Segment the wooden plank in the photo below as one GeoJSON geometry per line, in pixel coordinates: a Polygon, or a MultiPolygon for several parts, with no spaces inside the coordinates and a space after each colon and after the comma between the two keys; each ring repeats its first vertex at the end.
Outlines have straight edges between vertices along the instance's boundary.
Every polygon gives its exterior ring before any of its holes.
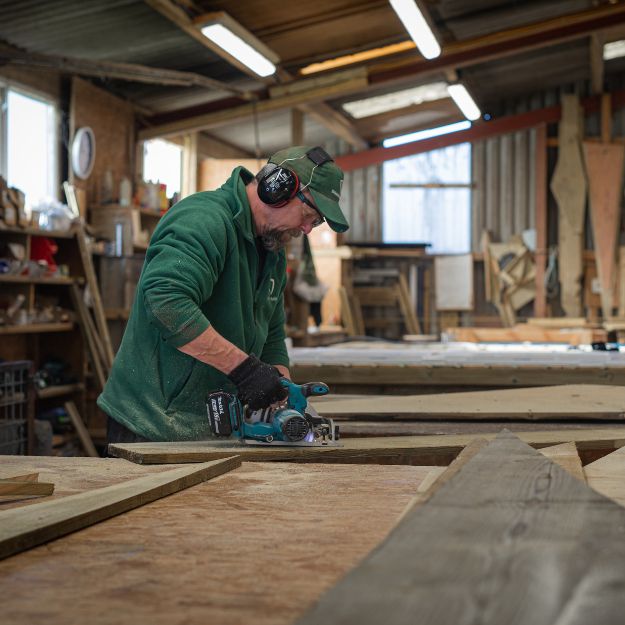
{"type": "Polygon", "coordinates": [[[39,477],[39,473],[29,473],[17,475],[11,475],[9,472],[8,477],[1,477],[0,481],[21,482],[38,482],[39,477]]]}
{"type": "Polygon", "coordinates": [[[527,325],[534,325],[547,328],[577,328],[592,327],[588,323],[585,317],[531,317],[527,319],[527,325]]]}
{"type": "Polygon", "coordinates": [[[584,150],[589,186],[589,201],[598,276],[601,286],[601,302],[604,319],[611,316],[614,303],[614,293],[616,278],[616,252],[620,221],[621,203],[623,184],[623,165],[625,154],[625,145],[617,144],[584,142],[584,150]]]}
{"type": "Polygon", "coordinates": [[[234,455],[219,461],[208,462],[195,467],[181,467],[165,472],[135,479],[128,482],[52,501],[39,504],[34,507],[12,509],[0,513],[0,558],[4,558],[37,545],[44,543],[132,509],[217,476],[240,466],[240,459],[234,455]]]}
{"type": "Polygon", "coordinates": [[[564,385],[532,388],[425,395],[371,395],[349,396],[333,395],[311,399],[310,402],[321,415],[336,419],[357,419],[378,417],[388,420],[431,420],[435,419],[448,420],[524,419],[529,420],[608,420],[625,421],[625,388],[617,386],[587,385],[564,385]]]}
{"type": "Polygon", "coordinates": [[[72,400],[64,403],[65,408],[70,417],[73,426],[77,433],[83,447],[83,448],[89,457],[99,457],[99,455],[88,432],[75,404],[72,400]]]}
{"type": "MultiPolygon", "coordinates": [[[[319,595],[339,580],[387,535],[431,467],[244,463],[242,468],[60,539],[51,545],[36,548],[0,562],[3,596],[3,620],[12,625],[33,625],[44,609],[48,623],[98,623],[109,620],[121,625],[180,623],[232,625],[290,625],[319,595]]],[[[129,463],[119,460],[81,459],[84,464],[129,463]]],[[[56,459],[58,473],[64,463],[60,459],[56,459]]]]}
{"type": "Polygon", "coordinates": [[[95,320],[98,330],[99,336],[103,344],[106,357],[105,363],[108,369],[111,368],[114,357],[108,326],[101,299],[100,292],[90,251],[87,248],[85,232],[82,226],[74,226],[83,270],[93,303],[93,308],[95,320]]]}
{"type": "Polygon", "coordinates": [[[531,365],[515,363],[474,365],[452,364],[375,364],[322,362],[318,363],[292,363],[291,372],[293,380],[302,383],[319,378],[322,370],[324,380],[334,389],[343,388],[357,388],[359,392],[377,393],[386,392],[388,388],[406,389],[412,387],[416,390],[424,387],[432,390],[443,387],[466,388],[526,387],[531,386],[560,385],[572,383],[579,384],[625,385],[625,372],[620,367],[575,365],[569,366],[560,364],[548,365],[531,365]]]}
{"type": "Polygon", "coordinates": [[[620,624],[625,608],[625,580],[623,531],[625,511],[508,433],[500,436],[471,459],[453,479],[435,493],[425,505],[414,508],[383,544],[327,593],[297,624],[304,625],[327,623],[355,624],[458,623],[533,625],[561,622],[620,624]]]}
{"type": "Polygon", "coordinates": [[[44,496],[51,495],[54,491],[54,483],[2,480],[0,483],[0,497],[27,496],[44,496]]]}
{"type": "MultiPolygon", "coordinates": [[[[109,451],[111,455],[141,464],[154,464],[204,462],[238,454],[245,461],[268,461],[328,462],[433,465],[449,464],[462,449],[476,438],[493,439],[495,434],[468,434],[453,436],[411,436],[343,439],[341,447],[293,447],[273,446],[265,447],[241,445],[229,440],[198,441],[171,443],[142,443],[109,445],[109,451]]],[[[532,446],[541,447],[574,441],[580,451],[587,449],[609,451],[625,446],[625,426],[602,429],[541,431],[518,432],[518,436],[532,446]]]]}
{"type": "Polygon", "coordinates": [[[545,328],[537,325],[517,324],[510,328],[462,327],[452,329],[448,335],[450,340],[460,342],[492,342],[505,343],[524,342],[547,343],[562,343],[572,345],[589,345],[593,342],[605,340],[606,334],[604,330],[591,328],[545,328]]]}
{"type": "Polygon", "coordinates": [[[619,449],[585,466],[584,471],[588,485],[603,495],[612,499],[621,505],[625,507],[625,449],[619,449]]]}
{"type": "Polygon", "coordinates": [[[559,127],[559,142],[558,159],[550,186],[558,205],[558,233],[559,261],[558,265],[561,288],[561,304],[567,316],[578,317],[582,315],[581,281],[583,272],[582,259],[585,203],[587,186],[581,152],[582,122],[579,98],[575,95],[564,95],[562,99],[562,117],[559,127]]]}
{"type": "Polygon", "coordinates": [[[550,460],[564,469],[574,477],[582,482],[586,481],[583,467],[576,447],[574,443],[564,443],[559,445],[547,447],[540,449],[541,453],[550,460]]]}
{"type": "Polygon", "coordinates": [[[534,314],[539,317],[544,317],[547,313],[546,290],[544,280],[548,255],[547,234],[547,206],[548,196],[547,177],[547,128],[545,123],[537,126],[535,132],[536,136],[534,150],[534,211],[536,235],[535,266],[535,289],[534,314]]]}

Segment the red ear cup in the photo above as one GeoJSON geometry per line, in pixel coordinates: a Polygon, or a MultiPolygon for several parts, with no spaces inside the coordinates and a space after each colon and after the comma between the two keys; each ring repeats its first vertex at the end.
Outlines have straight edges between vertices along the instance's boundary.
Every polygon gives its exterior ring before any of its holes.
{"type": "Polygon", "coordinates": [[[265,166],[266,173],[261,176],[257,186],[257,193],[260,200],[264,203],[274,207],[281,207],[288,203],[296,194],[300,183],[297,175],[289,169],[270,163],[265,166]]]}

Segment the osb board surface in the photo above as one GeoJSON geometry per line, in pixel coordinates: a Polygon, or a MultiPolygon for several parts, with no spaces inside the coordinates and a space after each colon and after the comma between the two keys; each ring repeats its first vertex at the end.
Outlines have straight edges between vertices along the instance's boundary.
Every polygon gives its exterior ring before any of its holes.
{"type": "Polygon", "coordinates": [[[602,494],[612,499],[621,505],[625,507],[625,449],[619,449],[584,467],[585,476],[587,481],[590,486],[602,494]]]}
{"type": "Polygon", "coordinates": [[[426,624],[537,625],[600,623],[604,625],[621,625],[625,608],[625,511],[575,478],[509,433],[501,435],[471,458],[454,477],[437,489],[427,503],[411,510],[393,532],[360,565],[334,586],[304,618],[297,625],[378,625],[426,624]]]}
{"type": "Polygon", "coordinates": [[[0,585],[3,589],[3,619],[15,625],[44,621],[49,625],[58,623],[173,624],[289,624],[385,537],[432,467],[264,464],[250,463],[226,475],[119,516],[49,544],[0,562],[0,585]]]}
{"type": "Polygon", "coordinates": [[[13,507],[34,504],[116,484],[152,473],[165,471],[174,467],[170,465],[162,466],[143,466],[121,459],[111,458],[54,457],[34,456],[0,456],[0,478],[7,478],[26,473],[39,473],[39,482],[52,482],[55,486],[54,495],[32,499],[22,499],[18,501],[6,501],[0,503],[0,511],[13,507]]]}
{"type": "MultiPolygon", "coordinates": [[[[489,439],[495,438],[495,434],[467,434],[461,435],[423,436],[371,437],[344,439],[341,447],[327,447],[247,446],[227,440],[199,441],[171,443],[143,443],[111,445],[108,453],[136,462],[146,464],[201,462],[238,454],[246,461],[290,461],[365,463],[414,464],[440,465],[435,460],[438,455],[443,456],[448,464],[448,453],[457,453],[477,437],[489,439]]],[[[576,441],[578,449],[615,449],[625,445],[625,426],[604,429],[539,431],[529,431],[517,433],[521,440],[538,447],[576,441]]]]}
{"type": "Polygon", "coordinates": [[[551,419],[588,419],[625,420],[625,387],[597,385],[564,385],[556,387],[547,387],[425,395],[344,397],[340,395],[333,395],[312,399],[311,402],[322,416],[337,418],[372,416],[402,419],[526,419],[530,420],[551,419]]]}

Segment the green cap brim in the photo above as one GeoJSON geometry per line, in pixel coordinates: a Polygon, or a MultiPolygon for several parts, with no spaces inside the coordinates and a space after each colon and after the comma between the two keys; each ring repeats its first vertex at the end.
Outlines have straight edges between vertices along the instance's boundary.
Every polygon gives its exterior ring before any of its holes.
{"type": "Polygon", "coordinates": [[[349,225],[338,203],[333,199],[326,196],[310,187],[309,188],[310,192],[319,211],[326,220],[333,231],[340,233],[347,231],[349,227],[349,225]]]}

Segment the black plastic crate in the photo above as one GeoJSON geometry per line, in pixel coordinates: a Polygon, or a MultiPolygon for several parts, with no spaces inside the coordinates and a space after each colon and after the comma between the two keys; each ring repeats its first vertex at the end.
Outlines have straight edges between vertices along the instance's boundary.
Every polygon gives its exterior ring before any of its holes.
{"type": "Polygon", "coordinates": [[[31,408],[32,378],[31,372],[33,363],[29,361],[12,361],[10,362],[0,362],[0,454],[10,455],[26,454],[28,450],[28,429],[29,415],[31,408]]]}

